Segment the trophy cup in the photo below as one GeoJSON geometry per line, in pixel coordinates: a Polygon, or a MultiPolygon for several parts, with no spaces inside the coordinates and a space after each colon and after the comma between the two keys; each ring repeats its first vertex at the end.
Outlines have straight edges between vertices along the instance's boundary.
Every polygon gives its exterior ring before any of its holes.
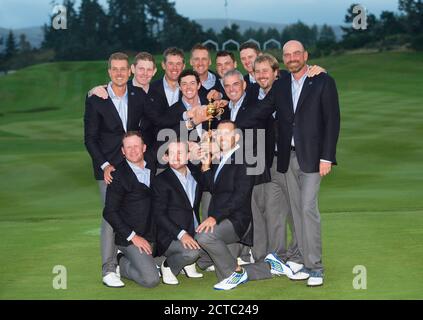
{"type": "Polygon", "coordinates": [[[209,99],[209,103],[206,111],[208,116],[212,116],[211,117],[208,121],[208,141],[210,144],[211,140],[212,133],[211,128],[211,123],[213,119],[223,114],[224,110],[223,108],[219,107],[217,107],[213,104],[211,99],[209,99]]]}
{"type": "MultiPolygon", "coordinates": [[[[207,142],[209,147],[211,146],[212,138],[211,121],[212,123],[213,118],[215,118],[223,114],[224,110],[223,108],[219,107],[218,107],[213,104],[211,99],[209,99],[209,103],[206,110],[207,116],[211,116],[209,120],[208,121],[208,129],[207,142]]],[[[210,162],[206,165],[203,165],[203,171],[206,171],[210,169],[210,162]]],[[[209,151],[208,157],[209,161],[211,161],[211,152],[209,151]]]]}

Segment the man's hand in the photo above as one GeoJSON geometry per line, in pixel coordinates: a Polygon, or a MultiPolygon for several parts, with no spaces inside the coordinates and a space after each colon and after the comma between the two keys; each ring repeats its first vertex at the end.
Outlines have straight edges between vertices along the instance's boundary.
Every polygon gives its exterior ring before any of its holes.
{"type": "Polygon", "coordinates": [[[108,99],[108,93],[105,86],[96,86],[89,91],[88,95],[89,97],[93,95],[95,95],[103,99],[108,99]]]}
{"type": "Polygon", "coordinates": [[[111,184],[113,179],[111,173],[116,170],[115,169],[113,165],[108,165],[104,170],[104,180],[106,183],[107,184],[111,184]]]}
{"type": "Polygon", "coordinates": [[[326,162],[322,161],[320,163],[320,175],[321,177],[325,176],[330,173],[332,165],[330,162],[326,162]]]}
{"type": "Polygon", "coordinates": [[[214,89],[212,90],[207,94],[207,98],[209,101],[212,100],[218,100],[222,99],[223,96],[222,95],[220,92],[214,89]]]}
{"type": "Polygon", "coordinates": [[[325,72],[327,71],[323,68],[317,65],[313,65],[308,68],[307,75],[309,77],[313,77],[323,72],[325,72]]]}
{"type": "Polygon", "coordinates": [[[225,108],[229,103],[229,101],[225,100],[217,100],[212,103],[216,106],[214,107],[221,108],[225,108]]]}
{"type": "Polygon", "coordinates": [[[214,227],[216,224],[216,219],[210,216],[199,225],[196,230],[197,233],[200,233],[204,231],[206,233],[210,231],[212,233],[213,233],[214,227]]]}
{"type": "Polygon", "coordinates": [[[187,233],[185,233],[180,240],[185,249],[191,249],[195,250],[196,249],[200,249],[200,247],[198,243],[187,233]]]}
{"type": "Polygon", "coordinates": [[[191,119],[194,123],[196,125],[197,125],[214,117],[210,116],[208,116],[207,113],[207,106],[195,106],[191,108],[191,109],[187,114],[191,119]]]}
{"type": "Polygon", "coordinates": [[[143,237],[136,235],[132,238],[132,243],[139,249],[140,253],[146,252],[144,253],[151,255],[152,253],[152,249],[148,241],[143,238],[143,237]]]}

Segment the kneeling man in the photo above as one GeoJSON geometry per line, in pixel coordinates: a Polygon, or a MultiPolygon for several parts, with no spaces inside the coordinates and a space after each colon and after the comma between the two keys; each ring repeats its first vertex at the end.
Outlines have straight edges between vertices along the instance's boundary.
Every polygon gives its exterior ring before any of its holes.
{"type": "Polygon", "coordinates": [[[151,215],[151,196],[150,183],[155,175],[154,161],[145,162],[144,157],[146,146],[139,132],[127,132],[123,139],[122,152],[126,159],[116,169],[113,173],[113,181],[107,188],[105,207],[103,213],[105,220],[110,223],[115,233],[115,242],[122,254],[118,254],[118,263],[121,275],[125,278],[135,281],[141,286],[150,288],[158,285],[160,280],[156,265],[154,261],[152,244],[154,237],[151,215]]]}
{"type": "Polygon", "coordinates": [[[163,253],[166,258],[161,265],[162,276],[164,284],[175,285],[179,283],[176,277],[182,270],[187,277],[198,278],[204,277],[202,274],[197,272],[195,268],[195,261],[198,259],[200,247],[196,240],[194,240],[195,230],[199,224],[199,211],[202,189],[187,166],[188,162],[188,143],[176,140],[169,143],[167,152],[165,154],[164,159],[169,165],[165,170],[156,177],[152,186],[153,194],[153,212],[154,218],[157,228],[157,253],[160,257],[163,253]]]}
{"type": "Polygon", "coordinates": [[[209,159],[203,163],[201,182],[211,193],[211,199],[207,218],[198,226],[196,238],[203,250],[197,263],[202,270],[214,263],[219,282],[213,288],[217,290],[230,290],[249,280],[258,280],[270,278],[274,275],[281,275],[290,270],[272,254],[268,254],[262,262],[240,266],[237,262],[234,246],[238,242],[251,246],[253,239],[253,227],[252,220],[251,199],[254,182],[254,176],[248,175],[246,166],[242,158],[242,151],[238,143],[241,137],[237,132],[236,124],[229,120],[223,120],[218,125],[216,138],[220,151],[220,162],[209,167],[209,159]]]}

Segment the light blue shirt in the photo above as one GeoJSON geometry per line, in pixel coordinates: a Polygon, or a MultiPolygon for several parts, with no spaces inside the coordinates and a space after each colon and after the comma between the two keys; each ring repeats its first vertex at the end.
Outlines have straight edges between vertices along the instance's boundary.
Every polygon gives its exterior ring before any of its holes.
{"type": "Polygon", "coordinates": [[[250,74],[249,75],[249,79],[250,83],[254,83],[252,84],[256,83],[256,81],[255,77],[250,74]]]}
{"type": "MultiPolygon", "coordinates": [[[[144,160],[144,168],[142,168],[131,162],[127,160],[126,160],[128,164],[136,176],[138,181],[142,183],[148,187],[150,187],[150,169],[146,168],[147,163],[144,160]]],[[[136,234],[133,230],[132,232],[127,239],[127,241],[131,241],[136,234]]]]}
{"type": "Polygon", "coordinates": [[[124,96],[120,97],[117,96],[114,92],[112,88],[112,82],[109,82],[108,86],[107,87],[108,94],[112,101],[117,111],[122,122],[123,127],[126,133],[127,129],[127,125],[128,107],[128,91],[127,87],[124,96]]]}
{"type": "Polygon", "coordinates": [[[227,161],[232,155],[234,152],[240,148],[240,145],[236,145],[233,149],[230,150],[222,157],[218,167],[215,173],[214,178],[214,180],[215,182],[220,172],[227,161]]]}
{"type": "Polygon", "coordinates": [[[209,72],[208,71],[208,76],[206,80],[203,83],[202,81],[202,85],[205,89],[209,90],[215,85],[216,81],[216,77],[213,73],[209,72]]]}
{"type": "MultiPolygon", "coordinates": [[[[171,168],[173,172],[174,172],[182,186],[189,200],[192,207],[194,207],[195,196],[196,194],[197,183],[187,166],[187,169],[186,176],[182,174],[178,171],[172,168],[171,168]]],[[[197,228],[199,224],[196,216],[194,211],[193,209],[194,229],[196,229],[197,228]]],[[[187,231],[183,230],[177,236],[180,241],[182,237],[186,232],[187,231]]]]}
{"type": "Polygon", "coordinates": [[[141,183],[142,183],[148,187],[150,187],[150,173],[151,173],[150,169],[146,168],[146,161],[144,161],[144,168],[142,168],[135,164],[127,160],[126,160],[128,164],[136,176],[138,181],[141,183]]]}
{"type": "MultiPolygon", "coordinates": [[[[294,77],[292,73],[291,76],[291,85],[292,99],[294,111],[294,114],[296,111],[298,102],[305,80],[307,77],[307,73],[305,73],[297,82],[294,77]]],[[[291,145],[295,147],[294,137],[294,135],[291,140],[291,145]]]]}
{"type": "Polygon", "coordinates": [[[232,101],[230,101],[228,106],[231,112],[231,121],[235,121],[239,110],[241,106],[246,95],[245,91],[244,93],[240,99],[234,105],[232,101]]]}
{"type": "Polygon", "coordinates": [[[176,103],[179,99],[180,90],[178,86],[177,86],[175,90],[172,89],[166,80],[165,76],[164,78],[163,76],[163,81],[164,89],[168,104],[171,106],[176,103]]]}

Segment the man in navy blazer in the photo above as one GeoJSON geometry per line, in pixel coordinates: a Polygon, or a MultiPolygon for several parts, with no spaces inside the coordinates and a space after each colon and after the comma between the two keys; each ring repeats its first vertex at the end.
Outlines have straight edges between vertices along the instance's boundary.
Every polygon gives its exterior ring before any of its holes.
{"type": "Polygon", "coordinates": [[[304,264],[303,268],[294,274],[290,279],[297,280],[307,280],[308,286],[319,286],[323,284],[323,273],[320,218],[318,207],[318,194],[321,178],[330,173],[332,166],[337,164],[336,157],[336,149],[340,128],[340,113],[338,95],[334,79],[324,72],[312,78],[307,77],[307,64],[308,54],[303,45],[298,41],[293,40],[286,43],[283,48],[283,60],[289,72],[275,81],[270,91],[254,110],[245,122],[246,126],[254,126],[257,122],[262,121],[275,111],[278,125],[277,140],[277,171],[286,175],[289,197],[298,244],[301,254],[294,262],[299,265],[304,264]]]}
{"type": "MultiPolygon", "coordinates": [[[[153,227],[151,208],[151,191],[150,186],[155,177],[155,161],[144,157],[146,147],[139,132],[130,131],[124,135],[122,150],[125,160],[120,163],[112,174],[114,178],[112,183],[107,188],[105,207],[103,213],[104,219],[111,225],[115,233],[115,243],[122,252],[118,256],[117,261],[120,267],[120,272],[123,277],[134,281],[140,285],[149,288],[157,286],[159,282],[159,276],[153,256],[153,244],[155,237],[155,231],[153,227]]],[[[105,286],[110,286],[109,281],[104,281],[105,286]]]]}
{"type": "Polygon", "coordinates": [[[189,157],[188,144],[186,141],[176,139],[170,142],[166,153],[164,159],[168,164],[167,168],[161,173],[156,178],[153,185],[153,203],[152,210],[157,228],[157,255],[166,257],[161,266],[163,281],[166,284],[175,285],[179,283],[176,277],[182,270],[189,277],[199,278],[203,276],[195,270],[195,261],[198,259],[200,247],[194,239],[196,229],[200,222],[199,209],[202,191],[202,187],[187,166],[189,157]]]}

